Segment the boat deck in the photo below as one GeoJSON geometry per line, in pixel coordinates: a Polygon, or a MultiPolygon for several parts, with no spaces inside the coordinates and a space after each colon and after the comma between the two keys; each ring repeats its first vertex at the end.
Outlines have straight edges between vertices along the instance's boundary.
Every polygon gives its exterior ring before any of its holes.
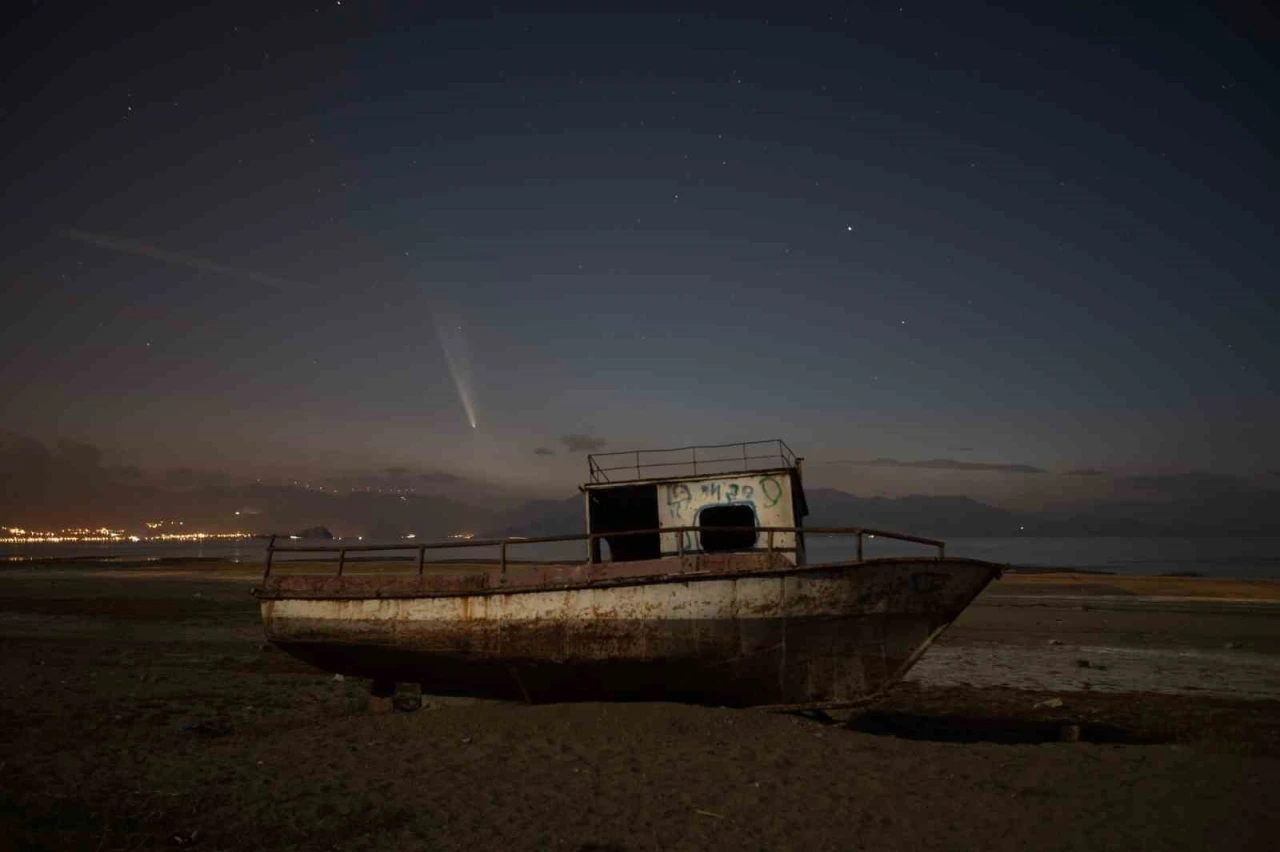
{"type": "Polygon", "coordinates": [[[685,583],[701,579],[741,576],[798,575],[844,567],[934,564],[938,569],[988,562],[959,558],[887,557],[796,566],[779,554],[742,553],[738,554],[710,554],[624,563],[546,563],[508,565],[505,571],[490,563],[455,563],[447,566],[448,573],[363,570],[336,575],[319,575],[307,570],[297,573],[276,573],[254,589],[255,596],[264,600],[292,598],[340,600],[453,596],[469,594],[495,594],[657,583],[685,583]]]}
{"type": "MultiPolygon", "coordinates": [[[[262,583],[253,591],[260,599],[303,598],[345,599],[483,594],[642,583],[685,582],[698,578],[814,570],[860,564],[931,561],[953,563],[969,561],[946,559],[944,542],[868,528],[815,528],[803,532],[856,537],[856,552],[852,559],[806,565],[802,548],[774,548],[774,538],[801,531],[793,527],[759,527],[756,536],[766,538],[766,548],[722,553],[695,551],[652,559],[621,561],[519,561],[508,558],[508,550],[520,545],[583,541],[591,554],[602,534],[401,545],[269,545],[262,583]],[[877,536],[927,545],[936,549],[936,557],[904,557],[864,558],[863,538],[877,536]],[[441,549],[495,548],[500,550],[499,560],[463,559],[444,562],[427,560],[427,550],[441,549]],[[295,559],[275,560],[276,553],[294,555],[295,559]]],[[[667,528],[669,533],[695,529],[703,532],[717,528],[667,528]]],[[[653,534],[653,530],[640,530],[635,535],[653,534]]]]}

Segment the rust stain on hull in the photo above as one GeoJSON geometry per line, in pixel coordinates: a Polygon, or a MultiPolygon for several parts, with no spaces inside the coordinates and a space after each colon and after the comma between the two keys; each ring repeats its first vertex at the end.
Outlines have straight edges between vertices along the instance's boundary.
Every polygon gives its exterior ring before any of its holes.
{"type": "Polygon", "coordinates": [[[763,554],[735,554],[680,567],[693,570],[672,574],[672,559],[655,560],[652,566],[564,565],[517,571],[495,578],[491,573],[433,577],[378,576],[280,577],[258,590],[267,638],[289,653],[326,670],[384,680],[421,683],[428,692],[542,702],[578,700],[670,700],[730,706],[837,707],[865,702],[893,684],[1001,569],[996,564],[962,559],[891,559],[798,568],[763,554]]]}

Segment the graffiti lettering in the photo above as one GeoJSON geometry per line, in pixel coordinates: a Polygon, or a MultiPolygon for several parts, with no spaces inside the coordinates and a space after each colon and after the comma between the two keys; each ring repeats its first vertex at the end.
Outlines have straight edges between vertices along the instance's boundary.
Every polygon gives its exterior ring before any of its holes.
{"type": "Polygon", "coordinates": [[[692,502],[692,495],[688,485],[680,483],[666,485],[666,501],[671,519],[680,519],[684,509],[692,502]]]}
{"type": "MultiPolygon", "coordinates": [[[[791,523],[790,501],[784,504],[783,499],[788,492],[787,483],[780,477],[755,474],[744,476],[704,481],[660,483],[658,487],[659,512],[664,502],[667,511],[659,525],[671,527],[700,524],[701,511],[708,506],[746,506],[751,508],[759,525],[785,525],[791,523]]],[[[662,535],[662,551],[672,555],[683,547],[684,552],[696,552],[700,548],[698,532],[677,533],[673,531],[662,535]]],[[[775,547],[790,547],[794,541],[788,534],[775,537],[775,547]]]]}
{"type": "Polygon", "coordinates": [[[681,516],[690,505],[695,502],[699,505],[710,503],[731,504],[755,504],[757,489],[761,492],[765,508],[771,508],[778,503],[783,493],[783,488],[777,479],[770,477],[761,477],[756,485],[734,482],[707,482],[699,484],[699,498],[695,501],[688,486],[683,484],[670,484],[666,486],[666,501],[672,519],[681,516]]]}
{"type": "Polygon", "coordinates": [[[763,496],[768,501],[766,507],[770,508],[776,505],[782,496],[783,488],[776,478],[769,476],[765,476],[758,480],[763,496]]]}

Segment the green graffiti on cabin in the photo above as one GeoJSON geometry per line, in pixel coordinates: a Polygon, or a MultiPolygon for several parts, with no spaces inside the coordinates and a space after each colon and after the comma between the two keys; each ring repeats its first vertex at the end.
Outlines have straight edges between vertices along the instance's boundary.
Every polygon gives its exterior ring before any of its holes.
{"type": "Polygon", "coordinates": [[[666,485],[666,501],[671,519],[679,519],[683,513],[684,508],[692,502],[692,494],[687,484],[676,483],[666,485]]]}
{"type": "Polygon", "coordinates": [[[766,508],[771,508],[776,505],[781,498],[783,491],[782,485],[775,477],[769,476],[759,477],[758,481],[762,494],[767,501],[766,508]]]}

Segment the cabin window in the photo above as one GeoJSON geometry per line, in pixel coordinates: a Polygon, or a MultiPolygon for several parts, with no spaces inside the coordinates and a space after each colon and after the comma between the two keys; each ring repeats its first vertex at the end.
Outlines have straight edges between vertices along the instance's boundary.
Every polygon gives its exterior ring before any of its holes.
{"type": "Polygon", "coordinates": [[[705,530],[700,532],[701,549],[706,552],[718,552],[748,550],[755,547],[757,536],[755,529],[757,522],[754,509],[748,505],[726,505],[722,506],[707,506],[698,513],[699,526],[721,528],[742,528],[738,529],[705,530]]]}
{"type": "Polygon", "coordinates": [[[594,533],[608,533],[651,530],[655,532],[643,535],[605,535],[611,561],[631,561],[660,558],[661,554],[660,535],[656,531],[659,525],[657,495],[656,489],[652,484],[591,489],[588,493],[589,529],[594,533]]]}

